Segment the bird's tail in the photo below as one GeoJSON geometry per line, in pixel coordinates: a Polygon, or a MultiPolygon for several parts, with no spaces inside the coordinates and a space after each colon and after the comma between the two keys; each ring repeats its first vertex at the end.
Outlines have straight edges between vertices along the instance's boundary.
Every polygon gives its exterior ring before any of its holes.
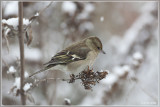
{"type": "MultiPolygon", "coordinates": [[[[29,77],[31,77],[37,74],[47,70],[55,66],[57,64],[52,64],[48,65],[42,69],[30,75],[29,77]]],[[[46,64],[45,63],[45,65],[46,65],[46,64]]]]}
{"type": "Polygon", "coordinates": [[[37,74],[47,70],[52,67],[48,66],[44,68],[30,75],[29,77],[31,77],[37,74]]]}

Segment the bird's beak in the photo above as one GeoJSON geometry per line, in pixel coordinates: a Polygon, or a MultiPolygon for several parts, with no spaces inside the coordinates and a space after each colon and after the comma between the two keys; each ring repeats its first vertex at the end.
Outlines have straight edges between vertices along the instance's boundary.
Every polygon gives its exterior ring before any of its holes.
{"type": "Polygon", "coordinates": [[[104,54],[105,54],[107,53],[103,50],[100,51],[104,54]]]}

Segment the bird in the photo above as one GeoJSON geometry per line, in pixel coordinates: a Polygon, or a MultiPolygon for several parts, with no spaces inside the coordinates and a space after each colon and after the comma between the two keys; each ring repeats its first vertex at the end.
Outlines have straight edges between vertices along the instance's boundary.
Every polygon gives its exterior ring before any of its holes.
{"type": "Polygon", "coordinates": [[[44,71],[48,70],[52,68],[55,70],[65,71],[63,72],[67,73],[71,73],[74,74],[79,73],[88,67],[91,67],[93,64],[95,60],[100,52],[104,54],[105,54],[105,51],[101,48],[103,48],[101,40],[97,37],[95,36],[91,36],[72,44],[56,54],[52,57],[50,61],[44,64],[44,68],[34,73],[29,76],[30,77],[34,76],[34,75],[44,71]]]}

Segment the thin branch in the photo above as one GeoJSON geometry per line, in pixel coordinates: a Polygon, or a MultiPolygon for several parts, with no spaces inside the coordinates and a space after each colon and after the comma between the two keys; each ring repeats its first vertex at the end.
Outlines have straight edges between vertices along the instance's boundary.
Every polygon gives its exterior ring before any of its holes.
{"type": "Polygon", "coordinates": [[[49,80],[55,80],[53,81],[58,80],[67,81],[69,83],[73,83],[77,80],[81,80],[81,84],[83,85],[86,90],[92,90],[92,86],[95,85],[97,84],[95,83],[99,83],[99,81],[103,79],[108,75],[108,71],[98,72],[99,71],[95,72],[92,70],[94,69],[90,70],[88,66],[88,69],[83,71],[77,75],[72,74],[70,75],[70,79],[53,78],[42,79],[40,80],[35,80],[35,82],[32,88],[36,86],[42,82],[47,82],[49,80]]]}
{"type": "Polygon", "coordinates": [[[35,15],[30,18],[29,17],[30,23],[27,27],[26,25],[26,28],[24,30],[24,31],[28,31],[27,30],[31,25],[40,15],[41,14],[53,3],[53,1],[48,4],[50,5],[48,5],[43,9],[38,12],[38,15],[35,15]]]}
{"type": "Polygon", "coordinates": [[[50,2],[50,4],[45,7],[45,8],[40,11],[39,10],[39,14],[43,13],[53,2],[54,1],[50,2]]]}
{"type": "Polygon", "coordinates": [[[4,37],[6,41],[7,49],[9,54],[9,42],[7,36],[5,35],[4,37]]]}
{"type": "Polygon", "coordinates": [[[23,88],[24,84],[24,43],[23,28],[23,2],[19,2],[18,5],[19,3],[19,39],[20,53],[20,59],[21,65],[20,63],[21,67],[21,77],[20,80],[21,78],[20,83],[21,87],[20,85],[20,90],[22,105],[24,105],[26,104],[25,96],[23,88]]]}
{"type": "Polygon", "coordinates": [[[7,62],[2,58],[2,61],[7,68],[9,69],[9,66],[7,62]]]}
{"type": "MultiPolygon", "coordinates": [[[[52,93],[52,95],[49,102],[49,105],[54,105],[52,104],[56,105],[56,100],[57,96],[56,92],[57,94],[57,79],[56,79],[53,81],[54,85],[54,89],[52,93]]],[[[57,77],[57,72],[55,72],[54,78],[57,77]]]]}

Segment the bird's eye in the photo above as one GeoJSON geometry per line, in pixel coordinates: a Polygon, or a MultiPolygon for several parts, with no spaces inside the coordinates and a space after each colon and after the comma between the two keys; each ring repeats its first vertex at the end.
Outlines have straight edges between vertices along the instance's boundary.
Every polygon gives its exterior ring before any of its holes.
{"type": "Polygon", "coordinates": [[[100,50],[100,47],[97,47],[98,50],[100,50]]]}

